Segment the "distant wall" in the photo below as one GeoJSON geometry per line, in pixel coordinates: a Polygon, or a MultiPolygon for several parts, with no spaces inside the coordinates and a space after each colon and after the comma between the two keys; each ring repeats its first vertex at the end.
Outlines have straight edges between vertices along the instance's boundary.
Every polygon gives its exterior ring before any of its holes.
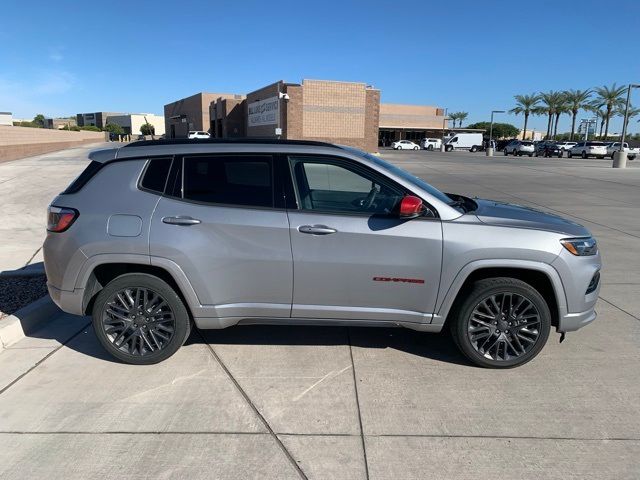
{"type": "Polygon", "coordinates": [[[0,126],[0,162],[8,161],[55,151],[61,150],[86,144],[104,142],[107,138],[105,132],[79,131],[81,132],[12,126],[0,126]]]}

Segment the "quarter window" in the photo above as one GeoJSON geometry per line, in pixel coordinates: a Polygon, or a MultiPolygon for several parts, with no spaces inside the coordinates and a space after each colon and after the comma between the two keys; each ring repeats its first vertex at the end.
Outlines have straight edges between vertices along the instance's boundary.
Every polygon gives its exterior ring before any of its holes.
{"type": "Polygon", "coordinates": [[[210,203],[264,207],[273,207],[273,162],[271,156],[253,155],[234,156],[184,157],[183,189],[182,197],[187,200],[210,203]]]}
{"type": "Polygon", "coordinates": [[[145,171],[141,182],[141,186],[146,189],[162,194],[164,192],[168,174],[172,160],[169,158],[162,158],[160,159],[154,159],[150,160],[145,171]]]}
{"type": "Polygon", "coordinates": [[[388,214],[393,212],[404,193],[401,189],[383,180],[376,175],[357,167],[352,167],[332,159],[322,159],[311,157],[295,157],[290,159],[297,189],[299,198],[299,204],[303,210],[352,213],[375,214],[388,214]]]}

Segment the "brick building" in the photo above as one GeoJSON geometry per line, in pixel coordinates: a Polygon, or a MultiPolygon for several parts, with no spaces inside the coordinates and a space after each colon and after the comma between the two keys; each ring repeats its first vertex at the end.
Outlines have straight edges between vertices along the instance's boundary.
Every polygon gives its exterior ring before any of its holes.
{"type": "Polygon", "coordinates": [[[386,137],[407,138],[407,135],[416,135],[421,127],[424,133],[438,125],[440,133],[443,127],[444,111],[436,107],[380,104],[380,91],[364,83],[304,79],[301,83],[276,82],[244,95],[202,93],[165,105],[165,119],[168,138],[186,137],[188,130],[208,130],[213,138],[254,137],[278,137],[286,139],[315,140],[354,146],[370,152],[376,152],[383,139],[379,133],[384,126],[386,137]],[[389,119],[389,126],[383,123],[384,118],[389,119]]]}

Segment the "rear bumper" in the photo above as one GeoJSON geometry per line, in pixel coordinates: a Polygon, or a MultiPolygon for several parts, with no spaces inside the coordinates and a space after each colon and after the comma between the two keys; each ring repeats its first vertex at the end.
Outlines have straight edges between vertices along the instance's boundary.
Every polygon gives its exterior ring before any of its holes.
{"type": "Polygon", "coordinates": [[[84,289],[74,289],[73,291],[61,290],[47,282],[47,286],[49,294],[54,303],[63,311],[69,313],[76,315],[84,315],[83,308],[84,289]]]}
{"type": "Polygon", "coordinates": [[[585,326],[594,321],[597,317],[597,313],[593,307],[592,309],[579,313],[569,313],[561,316],[557,330],[559,332],[568,332],[575,331],[585,326]]]}

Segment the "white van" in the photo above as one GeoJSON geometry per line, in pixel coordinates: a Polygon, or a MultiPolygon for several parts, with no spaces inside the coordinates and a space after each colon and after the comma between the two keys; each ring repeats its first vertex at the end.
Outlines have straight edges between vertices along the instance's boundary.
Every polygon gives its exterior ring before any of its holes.
{"type": "Polygon", "coordinates": [[[483,133],[459,133],[445,139],[445,151],[460,150],[467,150],[475,152],[483,149],[483,133]]]}

